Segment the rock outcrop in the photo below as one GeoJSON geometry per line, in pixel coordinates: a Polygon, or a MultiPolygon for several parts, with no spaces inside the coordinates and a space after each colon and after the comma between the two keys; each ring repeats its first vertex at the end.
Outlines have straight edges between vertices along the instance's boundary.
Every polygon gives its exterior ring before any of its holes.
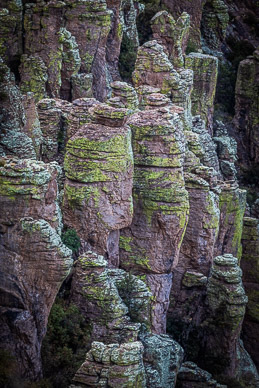
{"type": "Polygon", "coordinates": [[[55,322],[59,322],[57,332],[58,355],[48,359],[48,370],[59,360],[65,365],[69,363],[69,377],[65,383],[54,375],[58,368],[54,368],[50,381],[54,386],[87,387],[139,387],[144,388],[205,387],[226,388],[223,384],[257,388],[258,375],[248,350],[257,365],[258,293],[258,219],[258,206],[257,182],[252,180],[257,171],[258,125],[257,115],[258,57],[254,38],[251,42],[254,54],[240,63],[236,87],[236,111],[233,124],[218,103],[214,114],[216,86],[220,87],[227,59],[243,47],[239,40],[247,36],[248,29],[235,16],[238,9],[254,9],[249,2],[241,7],[236,0],[152,1],[155,10],[166,4],[167,9],[154,14],[145,35],[139,37],[146,42],[140,48],[136,18],[145,7],[134,0],[65,0],[2,1],[0,11],[0,80],[2,104],[0,118],[0,244],[0,299],[1,349],[16,358],[22,379],[37,380],[43,377],[40,352],[50,310],[61,286],[59,311],[54,309],[49,328],[55,332],[55,322]],[[136,62],[130,85],[122,81],[124,74],[123,66],[130,67],[136,55],[136,62]],[[65,327],[71,311],[75,313],[72,320],[76,337],[71,343],[65,327]],[[237,180],[241,177],[249,191],[240,188],[237,180]],[[72,256],[75,262],[69,278],[64,282],[72,266],[72,256]],[[244,288],[239,262],[243,270],[244,288]]]}
{"type": "Polygon", "coordinates": [[[2,159],[0,168],[1,184],[0,192],[2,208],[0,224],[1,228],[1,247],[0,251],[1,271],[1,308],[1,348],[8,350],[18,361],[20,374],[25,378],[38,379],[42,375],[40,353],[41,343],[46,331],[48,316],[58,291],[72,264],[71,251],[62,242],[59,234],[60,230],[60,210],[58,204],[58,196],[57,177],[59,169],[56,163],[47,165],[42,162],[31,160],[2,159]]]}
{"type": "Polygon", "coordinates": [[[131,143],[131,135],[129,127],[124,125],[127,113],[126,109],[109,107],[106,103],[92,106],[90,113],[94,122],[84,126],[68,141],[64,166],[67,178],[65,183],[63,207],[64,215],[64,221],[67,226],[72,227],[77,231],[82,240],[88,243],[100,254],[107,255],[111,264],[118,266],[118,249],[119,229],[127,226],[131,223],[133,210],[132,203],[133,161],[131,143]]]}

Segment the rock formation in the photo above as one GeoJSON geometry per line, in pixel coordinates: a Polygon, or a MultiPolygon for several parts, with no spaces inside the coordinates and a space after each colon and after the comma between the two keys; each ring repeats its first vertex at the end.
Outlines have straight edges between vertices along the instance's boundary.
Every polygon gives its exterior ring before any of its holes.
{"type": "MultiPolygon", "coordinates": [[[[2,352],[17,361],[17,370],[3,386],[27,386],[32,382],[75,388],[86,387],[193,388],[258,387],[259,354],[257,350],[258,312],[258,181],[258,55],[256,31],[256,11],[251,1],[241,5],[235,0],[145,1],[147,12],[141,2],[130,0],[38,0],[32,1],[2,0],[0,6],[0,95],[1,99],[0,130],[0,279],[0,364],[2,352]],[[57,349],[48,349],[48,368],[54,374],[47,377],[41,358],[42,341],[51,332],[56,334],[57,349]],[[221,89],[231,69],[238,69],[234,96],[221,89]],[[122,67],[129,68],[136,56],[134,71],[125,75],[122,67]],[[69,310],[74,312],[72,321],[61,318],[69,310]],[[232,103],[231,109],[227,111],[223,95],[232,103]],[[69,373],[64,381],[55,373],[69,373]],[[146,18],[153,6],[154,10],[148,24],[146,18]],[[15,373],[21,376],[18,384],[15,380],[15,373]]],[[[235,76],[227,80],[234,91],[235,76]]]]}

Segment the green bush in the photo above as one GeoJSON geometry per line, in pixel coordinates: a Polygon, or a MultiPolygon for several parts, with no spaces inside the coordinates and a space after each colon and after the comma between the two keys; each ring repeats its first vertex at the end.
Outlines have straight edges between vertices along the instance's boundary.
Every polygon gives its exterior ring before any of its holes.
{"type": "Polygon", "coordinates": [[[63,299],[58,298],[54,304],[51,311],[48,322],[47,333],[43,341],[42,348],[42,357],[44,378],[51,382],[52,386],[55,388],[63,387],[64,388],[68,387],[76,371],[84,361],[86,352],[89,350],[90,344],[91,326],[86,321],[76,306],[72,305],[67,305],[63,299]]]}
{"type": "Polygon", "coordinates": [[[62,233],[61,237],[62,241],[67,247],[71,249],[73,253],[76,252],[77,252],[80,247],[80,239],[75,230],[73,229],[68,229],[62,233]]]}
{"type": "Polygon", "coordinates": [[[137,50],[134,45],[133,41],[131,40],[124,34],[123,37],[121,45],[119,60],[119,71],[121,76],[124,81],[129,82],[131,81],[132,73],[134,71],[135,61],[136,63],[137,50]]]}

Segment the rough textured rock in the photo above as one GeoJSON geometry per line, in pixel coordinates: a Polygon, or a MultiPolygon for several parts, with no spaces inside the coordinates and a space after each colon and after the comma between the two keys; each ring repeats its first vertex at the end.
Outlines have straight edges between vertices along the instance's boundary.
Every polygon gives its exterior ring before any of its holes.
{"type": "Polygon", "coordinates": [[[117,109],[104,104],[100,104],[90,108],[92,117],[97,123],[84,126],[68,142],[64,166],[67,179],[65,185],[63,208],[65,224],[77,231],[82,240],[87,241],[99,254],[107,254],[110,262],[116,266],[118,262],[118,230],[129,225],[132,219],[132,186],[133,162],[131,144],[131,134],[129,128],[124,125],[126,114],[126,109],[117,109]]]}
{"type": "Polygon", "coordinates": [[[41,162],[28,159],[19,160],[15,159],[1,159],[0,176],[0,185],[1,183],[0,194],[2,207],[1,216],[1,223],[7,227],[16,223],[23,217],[32,217],[36,219],[40,218],[46,220],[54,228],[60,229],[60,211],[58,203],[58,189],[57,180],[59,172],[59,167],[55,162],[48,164],[41,162]]]}
{"type": "Polygon", "coordinates": [[[168,336],[164,334],[163,335],[149,334],[147,335],[141,336],[141,340],[144,346],[144,352],[143,357],[145,368],[147,383],[147,387],[166,388],[171,388],[175,387],[176,380],[183,358],[183,350],[179,344],[168,336]]]}
{"type": "Polygon", "coordinates": [[[133,342],[120,345],[116,343],[115,344],[105,345],[101,342],[93,342],[91,350],[87,353],[85,362],[79,369],[73,379],[73,384],[69,386],[72,388],[85,386],[98,387],[127,387],[146,388],[146,382],[143,362],[142,358],[143,350],[143,345],[138,341],[133,342]]]}
{"type": "Polygon", "coordinates": [[[238,259],[229,254],[221,256],[217,256],[214,260],[210,277],[209,277],[207,293],[209,312],[207,324],[208,330],[205,346],[206,359],[204,362],[208,369],[220,375],[228,376],[247,384],[252,387],[256,387],[258,383],[258,375],[251,359],[240,341],[240,333],[245,311],[245,307],[248,300],[242,282],[242,272],[238,265],[238,259]]]}
{"type": "Polygon", "coordinates": [[[175,70],[166,53],[163,47],[154,40],[146,43],[138,49],[138,53],[134,71],[133,74],[133,82],[138,94],[142,96],[146,94],[150,94],[149,87],[154,88],[152,92],[164,94],[171,99],[174,104],[184,109],[183,114],[183,121],[185,129],[190,129],[191,125],[191,93],[193,81],[193,74],[192,70],[182,68],[175,70]]]}
{"type": "Polygon", "coordinates": [[[220,209],[220,221],[219,232],[217,242],[215,248],[215,254],[231,253],[240,259],[242,252],[241,242],[242,232],[242,222],[245,210],[246,204],[246,191],[238,188],[237,184],[227,183],[227,182],[222,186],[222,190],[220,196],[220,201],[219,205],[220,209]]]}
{"type": "Polygon", "coordinates": [[[72,264],[71,251],[61,242],[61,238],[48,222],[42,219],[22,218],[18,222],[7,225],[1,224],[1,247],[0,251],[1,271],[1,290],[0,294],[1,308],[1,347],[7,350],[15,357],[18,362],[20,372],[23,377],[34,379],[41,377],[41,358],[40,353],[41,343],[46,331],[49,313],[58,291],[72,264]]]}
{"type": "Polygon", "coordinates": [[[245,347],[253,359],[257,367],[259,366],[259,353],[257,343],[258,339],[259,321],[258,307],[259,299],[259,272],[258,268],[259,264],[259,222],[256,218],[244,217],[243,231],[242,236],[242,244],[243,250],[240,264],[243,272],[243,279],[244,285],[248,299],[248,303],[245,317],[243,325],[243,338],[245,347]]]}
{"type": "Polygon", "coordinates": [[[42,139],[41,140],[42,135],[37,120],[37,114],[34,107],[32,106],[34,103],[30,96],[25,97],[24,102],[20,90],[15,84],[14,76],[6,65],[0,60],[1,110],[1,116],[0,123],[1,127],[0,138],[0,156],[6,156],[37,159],[36,158],[39,154],[39,150],[42,139]]]}
{"type": "Polygon", "coordinates": [[[181,243],[187,220],[189,206],[187,193],[184,186],[182,163],[184,148],[184,139],[182,135],[182,125],[178,115],[165,108],[160,108],[137,113],[132,116],[129,122],[133,135],[133,150],[135,163],[133,192],[134,202],[134,215],[132,223],[129,228],[122,230],[120,240],[120,266],[125,269],[130,270],[135,274],[147,275],[146,280],[156,298],[154,302],[153,319],[153,328],[157,333],[165,332],[165,316],[169,300],[168,300],[172,278],[171,273],[172,269],[177,263],[181,243]]]}
{"type": "MultiPolygon", "coordinates": [[[[107,268],[107,261],[101,256],[91,252],[87,252],[80,257],[77,263],[72,283],[71,302],[78,306],[85,319],[91,322],[91,336],[92,340],[98,340],[107,343],[119,343],[132,341],[136,341],[140,325],[132,323],[128,315],[128,308],[121,298],[112,276],[110,277],[107,268]]],[[[147,299],[150,297],[147,294],[147,299]]]]}
{"type": "Polygon", "coordinates": [[[217,78],[217,73],[218,61],[216,57],[211,56],[198,53],[191,53],[185,57],[185,67],[193,70],[194,75],[193,84],[193,89],[191,97],[192,103],[192,111],[193,115],[200,115],[203,120],[205,120],[206,125],[210,134],[212,134],[213,113],[214,107],[214,99],[216,90],[217,78]]]}
{"type": "Polygon", "coordinates": [[[213,139],[217,146],[217,152],[219,160],[220,169],[223,176],[226,181],[232,181],[232,182],[236,181],[236,172],[235,163],[237,159],[237,144],[234,138],[229,136],[226,128],[222,122],[216,120],[214,127],[214,135],[213,139]]]}
{"type": "Polygon", "coordinates": [[[190,23],[190,19],[189,15],[185,12],[175,21],[173,17],[169,13],[165,11],[161,11],[154,16],[151,21],[152,28],[153,32],[153,38],[159,42],[165,49],[167,53],[170,60],[176,68],[184,66],[183,52],[187,42],[190,23]]]}
{"type": "Polygon", "coordinates": [[[238,146],[238,155],[242,169],[244,174],[254,167],[258,168],[259,158],[259,133],[258,110],[259,72],[259,53],[257,49],[254,54],[243,61],[239,63],[235,94],[236,98],[235,103],[235,116],[234,120],[236,129],[236,134],[238,146]]]}

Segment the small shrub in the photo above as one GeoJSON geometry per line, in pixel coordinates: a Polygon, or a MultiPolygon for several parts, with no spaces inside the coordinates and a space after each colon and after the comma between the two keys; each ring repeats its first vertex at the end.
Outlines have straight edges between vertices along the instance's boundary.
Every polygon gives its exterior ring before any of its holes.
{"type": "Polygon", "coordinates": [[[71,249],[73,253],[76,252],[77,252],[80,247],[80,239],[75,230],[73,229],[68,229],[62,233],[61,237],[62,241],[67,247],[71,249]]]}
{"type": "MultiPolygon", "coordinates": [[[[59,298],[58,297],[52,308],[49,318],[47,332],[42,345],[42,355],[44,378],[43,383],[44,381],[54,388],[64,387],[65,388],[69,386],[74,375],[77,370],[85,360],[85,354],[89,349],[90,343],[91,327],[89,323],[85,321],[83,316],[75,305],[67,305],[63,299],[59,298]]],[[[39,388],[48,388],[48,385],[44,386],[39,388]]]]}

